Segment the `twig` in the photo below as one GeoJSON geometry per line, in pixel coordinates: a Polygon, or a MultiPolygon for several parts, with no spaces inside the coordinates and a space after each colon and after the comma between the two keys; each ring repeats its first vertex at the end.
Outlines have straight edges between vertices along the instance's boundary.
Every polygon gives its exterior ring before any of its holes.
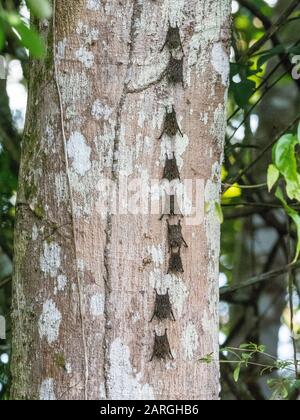
{"type": "MultiPolygon", "coordinates": [[[[270,72],[267,76],[255,89],[252,93],[249,99],[253,97],[264,85],[268,83],[268,82],[271,78],[281,66],[282,64],[283,66],[283,60],[281,60],[270,72]]],[[[241,107],[237,107],[229,117],[228,116],[227,123],[229,123],[241,109],[241,107]]],[[[292,47],[295,47],[299,45],[300,44],[300,40],[298,40],[298,41],[294,43],[292,47]]],[[[287,54],[286,52],[285,57],[288,58],[288,53],[287,54]]]]}
{"type": "Polygon", "coordinates": [[[293,120],[291,124],[279,133],[279,135],[275,137],[275,139],[268,144],[251,163],[244,168],[234,179],[229,182],[232,184],[234,184],[240,180],[248,171],[254,167],[259,160],[263,157],[265,153],[269,151],[285,133],[290,130],[299,122],[300,118],[300,112],[294,120],[293,120]]]}
{"type": "MultiPolygon", "coordinates": [[[[238,0],[241,5],[249,10],[252,14],[260,19],[263,24],[265,29],[267,30],[271,29],[273,24],[267,16],[263,14],[261,10],[254,3],[249,1],[250,0],[238,0]]],[[[289,67],[290,69],[292,65],[288,55],[284,53],[279,53],[278,55],[281,61],[281,63],[285,68],[288,72],[289,67]]],[[[274,33],[271,37],[272,42],[275,47],[282,44],[276,33],[274,33]]],[[[300,88],[300,79],[296,80],[294,79],[295,82],[298,87],[299,90],[300,88]]],[[[291,18],[286,21],[286,23],[291,21],[295,19],[296,18],[291,18]]]]}
{"type": "Polygon", "coordinates": [[[300,0],[293,0],[291,3],[279,18],[276,22],[276,23],[271,26],[264,36],[263,36],[249,49],[245,55],[241,57],[240,61],[244,62],[255,53],[270,39],[271,39],[274,34],[283,26],[284,26],[289,17],[293,11],[297,8],[300,3],[300,0]]]}
{"type": "Polygon", "coordinates": [[[231,286],[227,286],[220,289],[220,296],[223,297],[227,295],[248,287],[267,281],[271,279],[287,273],[289,269],[293,269],[298,268],[300,267],[300,261],[296,262],[297,263],[287,265],[275,270],[264,273],[261,274],[250,278],[244,281],[231,286]]]}
{"type": "Polygon", "coordinates": [[[273,203],[254,202],[250,202],[244,201],[246,202],[227,203],[222,203],[222,207],[242,207],[240,206],[247,207],[256,207],[264,209],[281,209],[282,207],[281,205],[273,203]]]}
{"type": "MultiPolygon", "coordinates": [[[[235,135],[238,131],[245,123],[248,118],[252,113],[255,108],[261,103],[264,98],[273,88],[278,83],[288,74],[288,71],[286,71],[278,77],[271,85],[267,86],[265,90],[258,100],[253,104],[247,112],[246,112],[244,117],[240,124],[235,128],[233,133],[232,134],[226,141],[228,143],[232,142],[231,141],[235,136],[235,135]]],[[[292,67],[289,69],[292,70],[292,67]]]]}
{"type": "MultiPolygon", "coordinates": [[[[261,368],[266,370],[273,371],[281,370],[278,366],[268,365],[264,365],[260,363],[251,362],[247,362],[247,366],[252,366],[261,368]]],[[[241,361],[239,360],[235,361],[231,360],[225,361],[227,360],[221,360],[220,363],[223,364],[241,364],[241,361]]],[[[289,371],[294,372],[294,369],[287,367],[285,367],[285,370],[289,371]]]]}
{"type": "Polygon", "coordinates": [[[222,186],[226,187],[228,190],[228,188],[245,189],[254,189],[267,187],[267,184],[265,183],[254,185],[239,185],[224,183],[222,183],[222,186]]]}
{"type": "Polygon", "coordinates": [[[2,288],[12,281],[12,277],[11,276],[6,278],[0,282],[0,289],[2,288]]]}

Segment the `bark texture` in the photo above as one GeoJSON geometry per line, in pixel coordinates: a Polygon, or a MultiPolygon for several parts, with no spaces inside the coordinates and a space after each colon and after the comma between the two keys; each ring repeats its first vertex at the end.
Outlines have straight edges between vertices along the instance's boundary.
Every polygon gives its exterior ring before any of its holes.
{"type": "Polygon", "coordinates": [[[28,112],[23,144],[15,244],[15,260],[13,322],[12,399],[217,399],[219,392],[219,371],[217,363],[207,365],[197,362],[201,356],[212,353],[218,358],[218,267],[220,226],[215,211],[215,202],[219,200],[221,163],[225,128],[225,108],[229,67],[229,42],[230,0],[56,0],[53,22],[42,21],[38,26],[46,40],[48,52],[44,62],[32,62],[28,112]],[[203,194],[200,198],[206,211],[203,223],[195,226],[183,224],[183,235],[190,248],[181,250],[185,273],[179,276],[166,275],[168,265],[167,224],[156,215],[113,214],[112,191],[105,188],[104,178],[112,180],[120,187],[122,175],[149,183],[151,179],[161,180],[166,154],[172,152],[169,138],[158,139],[162,131],[166,106],[176,106],[177,116],[183,136],[177,132],[175,152],[182,179],[204,179],[203,194]],[[171,86],[164,75],[169,61],[168,48],[161,52],[168,28],[168,22],[179,26],[184,53],[184,85],[171,86]],[[154,309],[156,288],[163,294],[168,289],[176,321],[150,321],[154,309]],[[154,329],[163,336],[166,327],[174,360],[150,362],[154,341],[154,329]]]}

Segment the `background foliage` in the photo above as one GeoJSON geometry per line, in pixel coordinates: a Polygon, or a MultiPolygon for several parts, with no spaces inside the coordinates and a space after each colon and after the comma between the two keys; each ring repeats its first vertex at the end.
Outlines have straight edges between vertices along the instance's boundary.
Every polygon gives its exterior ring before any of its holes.
{"type": "MultiPolygon", "coordinates": [[[[300,0],[233,0],[233,28],[230,85],[228,105],[228,124],[223,172],[223,191],[222,206],[224,222],[222,226],[222,250],[220,264],[220,311],[221,333],[222,398],[228,400],[298,399],[299,395],[299,375],[298,371],[300,319],[299,239],[300,235],[300,129],[297,134],[299,122],[300,69],[297,65],[300,52],[299,20],[300,16],[300,0]]],[[[9,380],[10,327],[9,322],[13,249],[13,229],[20,148],[24,116],[13,102],[13,74],[16,67],[21,66],[23,73],[16,83],[26,88],[28,73],[28,52],[37,59],[43,59],[44,47],[33,26],[29,30],[25,1],[0,0],[0,54],[6,58],[9,79],[0,81],[0,313],[7,317],[7,341],[0,341],[0,393],[2,399],[8,398],[9,380]]],[[[34,18],[43,19],[51,16],[51,8],[46,0],[26,0],[34,18]]],[[[211,362],[210,355],[204,357],[200,362],[211,362]]]]}

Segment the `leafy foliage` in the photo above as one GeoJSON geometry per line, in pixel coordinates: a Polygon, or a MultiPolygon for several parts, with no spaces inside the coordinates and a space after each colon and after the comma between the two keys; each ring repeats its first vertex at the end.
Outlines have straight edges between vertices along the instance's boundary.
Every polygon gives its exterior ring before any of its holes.
{"type": "MultiPolygon", "coordinates": [[[[269,190],[271,190],[281,177],[285,180],[285,188],[287,197],[291,200],[295,200],[300,203],[300,174],[298,170],[296,150],[296,146],[300,146],[299,129],[297,135],[290,134],[286,134],[280,138],[273,148],[273,164],[269,165],[268,172],[268,182],[269,190]]],[[[296,247],[296,253],[294,263],[298,260],[300,253],[300,216],[297,211],[288,205],[281,187],[278,187],[275,194],[282,204],[284,209],[288,216],[292,219],[296,226],[298,239],[296,247]]]]}
{"type": "MultiPolygon", "coordinates": [[[[229,364],[234,366],[232,374],[233,380],[237,383],[239,382],[242,369],[249,369],[254,367],[258,367],[260,376],[275,372],[274,371],[283,373],[283,378],[269,379],[267,382],[271,391],[270,400],[284,400],[289,399],[290,395],[300,390],[300,380],[294,378],[295,370],[294,371],[295,364],[294,360],[281,360],[267,353],[265,345],[258,345],[254,343],[250,343],[248,344],[241,344],[238,348],[234,347],[225,347],[220,350],[221,358],[221,364],[229,364]],[[257,358],[264,361],[257,361],[257,358]]],[[[213,354],[209,354],[198,361],[201,363],[205,363],[210,364],[214,362],[213,354]]]]}
{"type": "MultiPolygon", "coordinates": [[[[0,2],[0,53],[5,47],[7,42],[11,37],[24,48],[28,49],[32,56],[36,58],[43,58],[45,54],[45,46],[43,41],[33,26],[29,27],[28,25],[20,15],[17,9],[12,8],[10,2],[4,2],[3,6],[0,2]],[[3,7],[7,4],[7,8],[3,7]]],[[[50,17],[52,12],[50,5],[48,0],[27,0],[26,2],[33,15],[41,19],[50,17]]],[[[20,6],[20,2],[17,2],[17,6],[20,6]]]]}

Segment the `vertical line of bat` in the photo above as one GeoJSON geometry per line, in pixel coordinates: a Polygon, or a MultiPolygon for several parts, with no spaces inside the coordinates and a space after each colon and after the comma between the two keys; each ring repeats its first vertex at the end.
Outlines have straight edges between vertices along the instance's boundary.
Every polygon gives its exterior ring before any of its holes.
{"type": "MultiPolygon", "coordinates": [[[[168,205],[161,217],[160,222],[166,215],[167,219],[168,251],[169,255],[168,269],[167,274],[176,274],[183,273],[184,271],[181,255],[182,246],[189,247],[183,237],[181,221],[180,218],[177,224],[171,224],[169,220],[177,216],[183,217],[178,208],[176,198],[175,192],[168,195],[168,205]]],[[[175,85],[181,84],[184,88],[184,79],[183,75],[184,61],[184,53],[178,24],[174,28],[169,21],[169,25],[165,42],[161,50],[161,52],[167,47],[170,57],[166,74],[168,84],[175,85]],[[178,52],[180,55],[178,59],[178,52]]],[[[173,311],[168,288],[165,294],[160,294],[155,288],[155,299],[154,310],[150,323],[155,318],[161,322],[169,320],[176,321],[173,311]]],[[[172,353],[168,337],[168,332],[166,328],[163,335],[159,335],[154,330],[154,345],[151,360],[155,359],[164,360],[169,359],[174,360],[172,353]]],[[[159,138],[161,140],[164,135],[174,139],[179,133],[183,138],[183,134],[179,125],[176,112],[175,105],[172,105],[171,109],[167,108],[162,132],[159,138]]],[[[181,180],[180,174],[174,149],[172,157],[166,156],[163,178],[171,182],[175,180],[181,180]]]]}

